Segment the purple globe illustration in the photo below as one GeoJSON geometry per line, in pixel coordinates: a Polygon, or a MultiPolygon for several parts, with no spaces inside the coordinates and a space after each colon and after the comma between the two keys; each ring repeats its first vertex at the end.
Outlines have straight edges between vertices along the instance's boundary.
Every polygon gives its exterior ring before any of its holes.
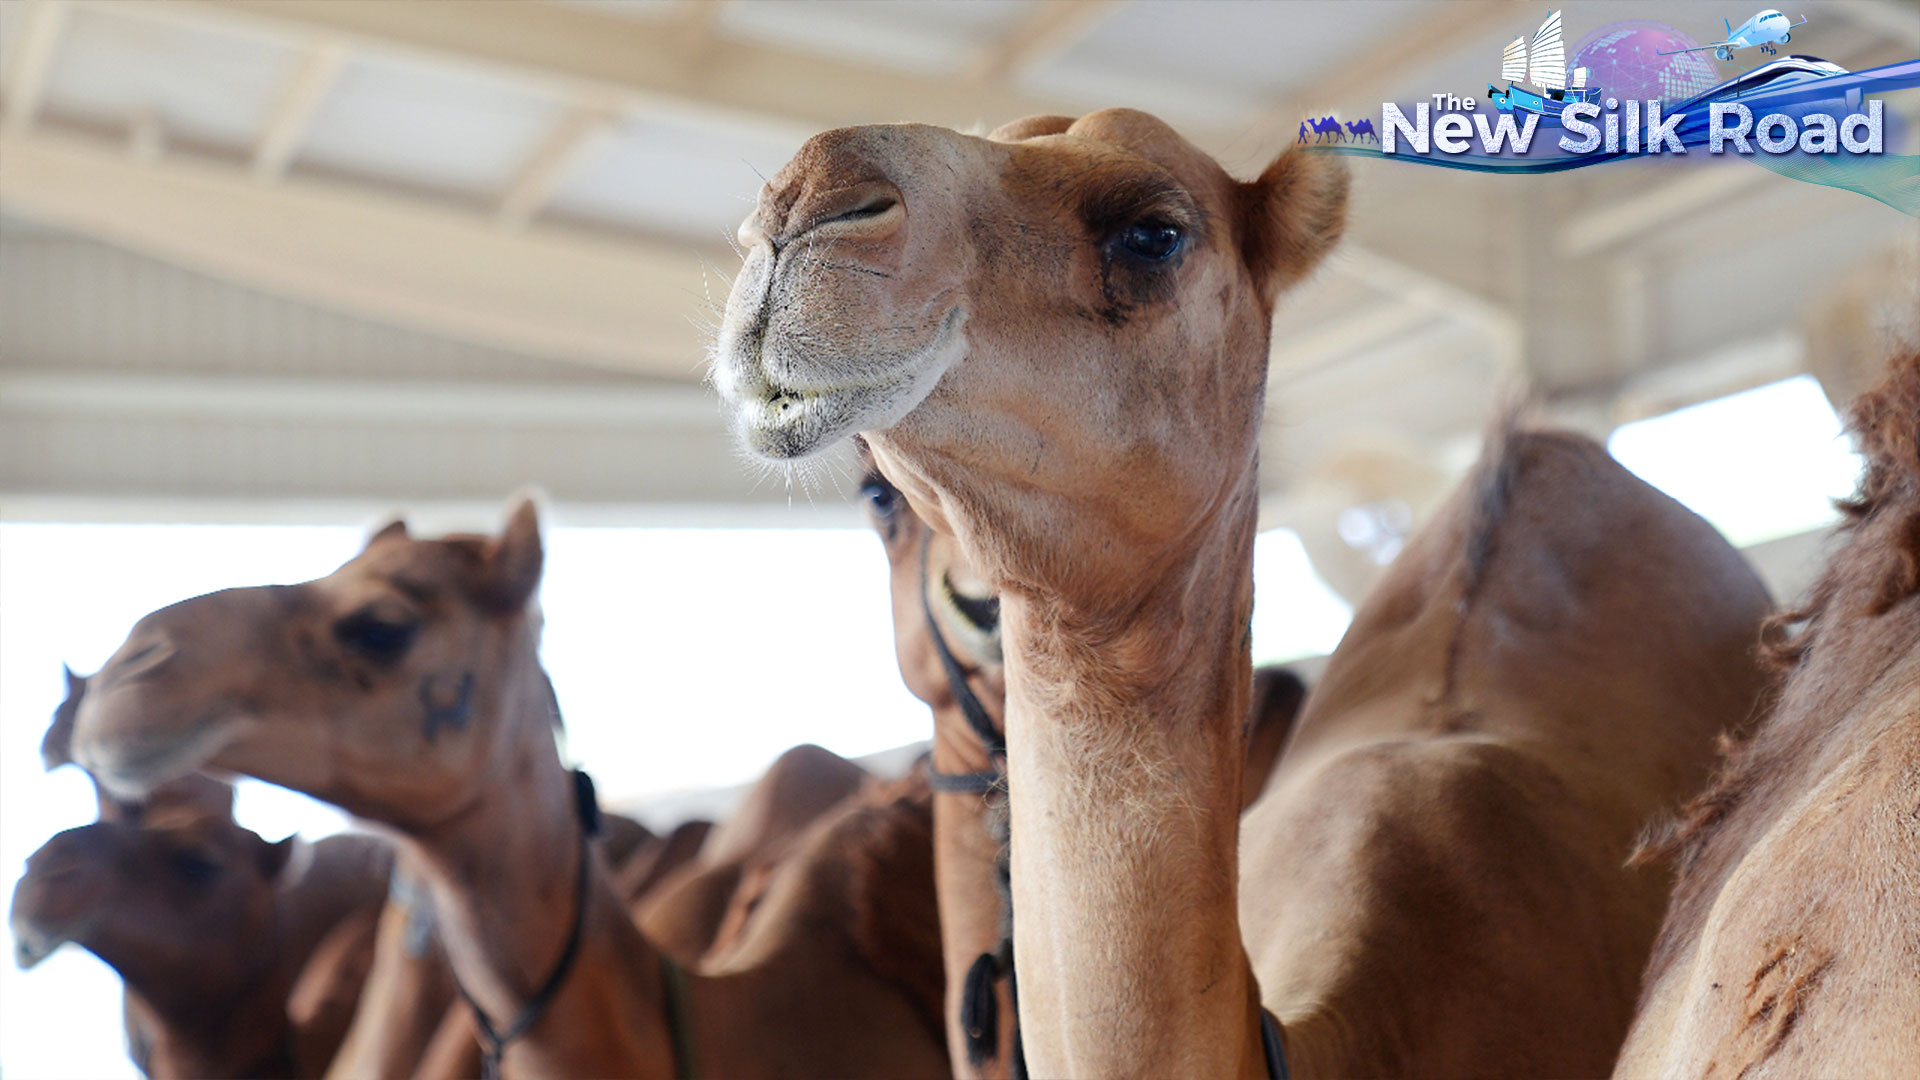
{"type": "Polygon", "coordinates": [[[1592,32],[1577,45],[1567,66],[1589,68],[1588,84],[1599,87],[1604,97],[1678,102],[1708,90],[1722,81],[1707,52],[1676,53],[1699,43],[1668,25],[1647,21],[1628,21],[1608,24],[1592,32]],[[1665,57],[1659,53],[1677,52],[1665,57]]]}

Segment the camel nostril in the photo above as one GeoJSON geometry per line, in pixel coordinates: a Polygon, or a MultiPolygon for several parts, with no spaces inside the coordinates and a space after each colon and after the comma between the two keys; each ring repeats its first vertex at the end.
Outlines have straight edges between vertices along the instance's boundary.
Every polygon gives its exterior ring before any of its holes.
{"type": "Polygon", "coordinates": [[[892,234],[904,220],[905,209],[900,190],[889,181],[875,180],[832,191],[805,199],[803,205],[796,207],[789,220],[798,226],[794,233],[795,237],[821,232],[835,238],[882,239],[892,234]]]}
{"type": "Polygon", "coordinates": [[[897,199],[887,195],[875,195],[861,205],[821,221],[815,227],[833,224],[863,221],[879,217],[899,204],[897,199]]]}

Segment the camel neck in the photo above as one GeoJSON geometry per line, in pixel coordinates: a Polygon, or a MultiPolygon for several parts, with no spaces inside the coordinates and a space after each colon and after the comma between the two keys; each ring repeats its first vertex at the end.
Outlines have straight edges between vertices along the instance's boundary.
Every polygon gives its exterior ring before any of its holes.
{"type": "Polygon", "coordinates": [[[1249,630],[1255,489],[1252,471],[1174,553],[1154,560],[1165,572],[1140,584],[1121,614],[1088,618],[1067,599],[1014,591],[1004,595],[1013,890],[1022,1030],[1033,1075],[1259,1075],[1258,1001],[1237,923],[1237,829],[1244,750],[1243,725],[1251,689],[1249,630]]]}
{"type": "Polygon", "coordinates": [[[448,822],[404,837],[399,849],[402,870],[428,887],[454,976],[497,1029],[507,1028],[554,971],[580,918],[578,952],[539,1019],[506,1049],[509,1074],[673,1076],[673,1054],[664,1014],[664,991],[658,956],[628,921],[594,849],[584,843],[571,774],[560,762],[552,737],[549,690],[532,665],[502,686],[502,742],[476,783],[476,799],[448,822]],[[583,878],[580,859],[590,860],[583,878]]]}

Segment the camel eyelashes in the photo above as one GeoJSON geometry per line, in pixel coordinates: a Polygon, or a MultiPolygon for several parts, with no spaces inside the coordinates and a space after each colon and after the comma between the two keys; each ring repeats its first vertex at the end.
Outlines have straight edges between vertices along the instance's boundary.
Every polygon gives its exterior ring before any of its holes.
{"type": "Polygon", "coordinates": [[[411,645],[418,631],[418,623],[410,621],[395,621],[364,609],[340,620],[334,626],[334,637],[347,649],[376,662],[389,663],[400,658],[411,645]]]}

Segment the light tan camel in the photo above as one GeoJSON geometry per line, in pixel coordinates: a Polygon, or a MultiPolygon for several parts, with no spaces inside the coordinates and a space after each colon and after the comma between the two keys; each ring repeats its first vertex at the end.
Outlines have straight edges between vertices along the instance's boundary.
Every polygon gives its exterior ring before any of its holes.
{"type": "Polygon", "coordinates": [[[894,917],[856,889],[866,878],[819,866],[759,932],[766,944],[749,962],[713,974],[684,972],[651,947],[633,925],[586,837],[595,814],[578,774],[570,774],[555,751],[553,694],[537,659],[539,617],[531,605],[544,558],[536,512],[523,503],[500,536],[414,540],[398,522],[372,537],[365,551],[328,577],[296,586],[226,590],[177,604],[145,617],[91,685],[75,722],[74,756],[115,790],[140,791],[203,765],[259,777],[328,801],[395,831],[400,865],[427,889],[456,978],[505,1042],[503,1069],[512,1075],[665,1077],[680,1072],[730,1076],[931,1076],[945,1071],[945,1049],[923,1024],[845,910],[865,911],[881,922],[894,917]]]}
{"type": "Polygon", "coordinates": [[[1892,1077],[1920,1075],[1920,350],[1897,356],[1883,384],[1854,404],[1851,421],[1868,464],[1857,495],[1846,505],[1845,535],[1805,608],[1789,618],[1805,627],[1779,650],[1785,676],[1778,704],[1749,742],[1737,745],[1716,784],[1691,805],[1677,832],[1655,850],[1680,860],[1678,887],[1648,973],[1642,1005],[1617,1065],[1616,1076],[1713,1078],[1892,1077]]]}
{"type": "Polygon", "coordinates": [[[1151,116],[1113,109],[1079,118],[1026,119],[981,139],[923,125],[843,129],[814,137],[767,186],[740,236],[747,255],[730,297],[712,374],[746,446],[767,458],[798,459],[863,431],[881,470],[999,593],[1006,664],[1012,878],[1021,1034],[1033,1073],[1044,1076],[1255,1076],[1278,1072],[1280,1046],[1302,1074],[1604,1073],[1624,1026],[1663,890],[1618,868],[1639,823],[1703,777],[1713,731],[1744,719],[1762,680],[1748,653],[1767,599],[1741,558],[1700,520],[1623,472],[1588,442],[1546,436],[1518,439],[1486,466],[1486,500],[1462,497],[1413,543],[1349,634],[1246,826],[1245,881],[1239,877],[1257,454],[1271,311],[1279,292],[1311,269],[1341,233],[1347,182],[1335,160],[1290,152],[1243,184],[1151,116]]]}
{"type": "Polygon", "coordinates": [[[13,896],[11,918],[17,962],[30,969],[63,943],[78,943],[115,969],[124,980],[130,1052],[145,1074],[157,1078],[318,1077],[338,1044],[358,986],[333,966],[328,936],[377,911],[391,857],[388,846],[363,836],[330,837],[313,845],[310,860],[288,867],[294,840],[269,843],[223,816],[202,815],[157,825],[110,820],[61,832],[32,856],[13,896]],[[328,968],[307,977],[308,1000],[297,1002],[296,983],[316,958],[328,968]]]}
{"type": "MultiPolygon", "coordinates": [[[[934,729],[930,766],[940,799],[934,805],[935,864],[945,969],[947,1038],[957,1077],[1003,1077],[1016,1075],[1006,871],[1005,787],[1003,774],[1004,668],[998,626],[999,598],[969,566],[953,538],[930,531],[876,467],[862,444],[863,481],[860,491],[889,560],[897,659],[906,685],[933,711],[934,729]]],[[[1305,697],[1305,684],[1282,667],[1268,666],[1255,671],[1243,789],[1248,802],[1263,789],[1305,697]]]]}

